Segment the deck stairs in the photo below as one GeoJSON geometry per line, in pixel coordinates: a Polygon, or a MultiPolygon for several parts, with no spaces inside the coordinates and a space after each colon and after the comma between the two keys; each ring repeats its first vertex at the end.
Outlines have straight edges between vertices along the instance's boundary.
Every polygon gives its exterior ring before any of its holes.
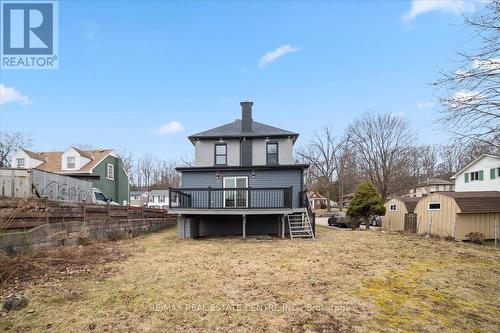
{"type": "Polygon", "coordinates": [[[297,239],[315,239],[311,223],[307,211],[303,212],[288,214],[287,216],[290,234],[290,237],[292,240],[297,239]]]}

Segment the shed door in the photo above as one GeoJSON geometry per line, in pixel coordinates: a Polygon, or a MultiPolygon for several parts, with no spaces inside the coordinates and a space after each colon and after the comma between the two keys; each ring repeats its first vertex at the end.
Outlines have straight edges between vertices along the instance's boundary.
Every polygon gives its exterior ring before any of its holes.
{"type": "Polygon", "coordinates": [[[407,213],[405,214],[404,223],[404,228],[405,232],[416,233],[417,231],[417,214],[415,213],[407,213]]]}
{"type": "Polygon", "coordinates": [[[244,176],[239,177],[223,177],[223,188],[235,188],[236,190],[232,191],[224,190],[224,208],[246,208],[248,205],[247,186],[248,188],[248,177],[244,176]]]}

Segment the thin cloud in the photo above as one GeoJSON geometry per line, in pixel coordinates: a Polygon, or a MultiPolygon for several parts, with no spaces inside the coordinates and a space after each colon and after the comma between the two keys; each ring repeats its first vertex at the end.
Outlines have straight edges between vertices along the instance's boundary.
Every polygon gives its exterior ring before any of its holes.
{"type": "Polygon", "coordinates": [[[161,135],[165,135],[174,134],[184,129],[183,125],[180,122],[176,121],[171,121],[167,123],[166,123],[161,126],[156,131],[157,134],[161,135]]]}
{"type": "Polygon", "coordinates": [[[421,109],[430,108],[432,108],[436,103],[432,101],[426,101],[424,102],[419,102],[417,103],[417,107],[421,109]]]}
{"type": "Polygon", "coordinates": [[[3,104],[18,102],[22,104],[20,105],[27,105],[31,104],[31,102],[28,96],[24,95],[18,90],[13,87],[8,87],[0,83],[0,105],[5,105],[3,104]]]}
{"type": "Polygon", "coordinates": [[[262,68],[267,66],[268,64],[272,63],[278,59],[289,53],[293,53],[298,51],[301,49],[291,46],[293,45],[287,44],[267,53],[263,56],[261,58],[258,66],[262,68]]]}
{"type": "Polygon", "coordinates": [[[485,2],[485,0],[412,0],[410,9],[403,15],[403,20],[406,22],[410,22],[420,15],[431,12],[437,11],[443,13],[449,14],[460,15],[464,13],[471,13],[475,12],[476,8],[476,4],[485,2]]]}
{"type": "Polygon", "coordinates": [[[89,20],[87,20],[83,22],[84,32],[85,32],[85,36],[90,42],[94,42],[98,40],[99,32],[99,27],[97,23],[93,21],[89,20]]]}

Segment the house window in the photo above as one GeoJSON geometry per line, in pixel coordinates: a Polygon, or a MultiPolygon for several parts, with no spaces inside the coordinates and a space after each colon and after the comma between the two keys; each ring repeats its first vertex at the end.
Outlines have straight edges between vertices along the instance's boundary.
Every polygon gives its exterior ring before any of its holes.
{"type": "Polygon", "coordinates": [[[396,211],[397,209],[397,205],[395,204],[391,204],[390,207],[390,209],[388,210],[392,211],[396,211]]]}
{"type": "Polygon", "coordinates": [[[150,200],[147,200],[151,203],[155,202],[154,201],[154,196],[150,196],[148,199],[150,200]]]}
{"type": "Polygon", "coordinates": [[[479,179],[479,171],[475,171],[477,172],[471,172],[470,175],[470,180],[473,181],[478,181],[479,179]]]}
{"type": "Polygon", "coordinates": [[[434,203],[429,203],[428,206],[428,210],[440,210],[441,208],[441,203],[439,202],[432,202],[434,203]]]}
{"type": "Polygon", "coordinates": [[[76,167],[76,157],[72,156],[68,156],[66,159],[66,165],[67,169],[75,169],[76,167]]]}
{"type": "Polygon", "coordinates": [[[500,179],[500,167],[498,168],[497,169],[497,177],[499,177],[500,179]]]}
{"type": "Polygon", "coordinates": [[[266,164],[278,164],[278,143],[276,142],[268,142],[266,146],[266,164]]]}
{"type": "Polygon", "coordinates": [[[109,180],[114,180],[114,175],[115,177],[114,170],[114,165],[110,164],[107,164],[106,173],[106,178],[111,179],[109,180]]]}
{"type": "Polygon", "coordinates": [[[20,168],[24,168],[25,166],[25,158],[18,158],[16,162],[17,162],[17,167],[20,168]]]}
{"type": "Polygon", "coordinates": [[[215,165],[226,165],[227,163],[227,145],[225,144],[215,144],[215,165]]]}

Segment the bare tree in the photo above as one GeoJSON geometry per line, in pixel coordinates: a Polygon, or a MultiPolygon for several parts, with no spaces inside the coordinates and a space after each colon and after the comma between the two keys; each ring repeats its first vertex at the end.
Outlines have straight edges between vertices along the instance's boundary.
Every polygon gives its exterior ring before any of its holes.
{"type": "Polygon", "coordinates": [[[150,153],[146,153],[142,158],[138,160],[138,171],[141,177],[142,183],[143,187],[144,186],[149,190],[153,180],[153,175],[155,167],[154,165],[155,161],[154,157],[150,153]]]}
{"type": "Polygon", "coordinates": [[[426,178],[429,179],[435,177],[437,172],[437,168],[439,163],[439,145],[423,145],[418,148],[418,156],[420,160],[421,168],[426,178]]]}
{"type": "Polygon", "coordinates": [[[27,148],[31,146],[33,141],[31,137],[27,135],[20,132],[8,133],[0,133],[0,167],[6,167],[10,166],[10,162],[13,154],[23,148],[27,148]]]}
{"type": "Polygon", "coordinates": [[[328,184],[325,189],[327,200],[327,210],[330,211],[331,209],[330,201],[332,184],[338,168],[340,160],[339,155],[341,148],[344,143],[344,139],[336,137],[332,129],[326,126],[320,133],[316,133],[306,148],[298,152],[299,155],[312,166],[311,171],[315,180],[322,178],[324,183],[325,179],[328,184]]]}
{"type": "Polygon", "coordinates": [[[181,157],[181,162],[183,166],[191,167],[194,166],[195,162],[194,160],[195,160],[192,154],[186,154],[181,157]]]}
{"type": "Polygon", "coordinates": [[[467,143],[486,144],[500,149],[500,16],[500,0],[493,0],[482,13],[472,17],[465,17],[465,23],[474,33],[474,40],[479,41],[480,47],[475,51],[458,53],[461,63],[460,67],[452,72],[443,72],[441,78],[434,84],[444,91],[440,100],[445,110],[442,121],[456,137],[467,143]]]}
{"type": "Polygon", "coordinates": [[[348,176],[348,167],[349,163],[355,155],[350,138],[350,134],[348,131],[340,140],[339,144],[333,157],[334,157],[335,168],[338,184],[339,209],[343,209],[343,200],[345,184],[347,180],[348,176]]]}
{"type": "Polygon", "coordinates": [[[413,136],[410,131],[408,121],[397,115],[391,114],[375,114],[372,112],[368,112],[354,121],[350,128],[350,132],[352,137],[352,141],[358,152],[358,165],[360,169],[364,174],[375,186],[384,200],[391,194],[400,193],[408,188],[408,184],[413,174],[408,162],[408,157],[411,147],[413,136]]]}
{"type": "Polygon", "coordinates": [[[133,175],[134,159],[132,152],[129,150],[125,149],[117,152],[118,157],[122,162],[124,168],[127,173],[132,179],[133,180],[134,179],[133,175]]]}

